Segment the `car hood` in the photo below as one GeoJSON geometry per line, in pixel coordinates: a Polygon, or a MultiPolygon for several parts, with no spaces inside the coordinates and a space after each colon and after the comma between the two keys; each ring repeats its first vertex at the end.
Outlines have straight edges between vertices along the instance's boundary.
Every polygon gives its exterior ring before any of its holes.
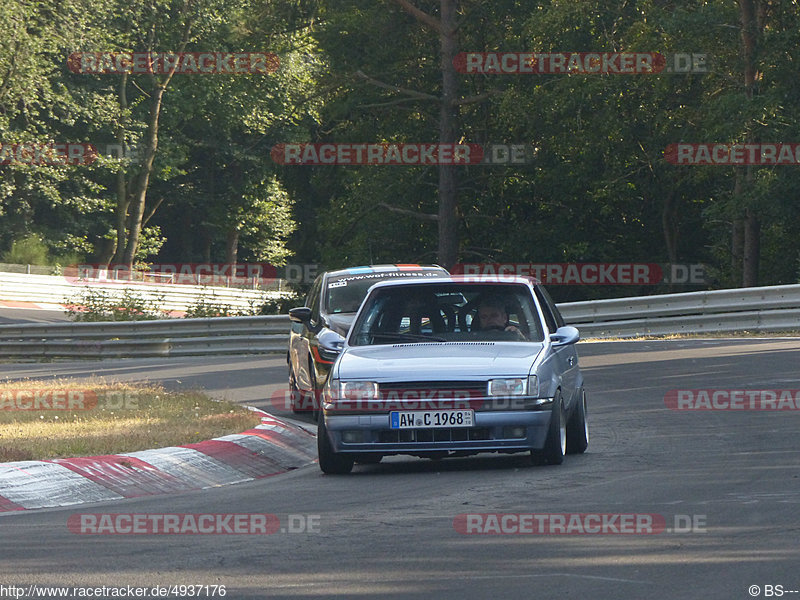
{"type": "Polygon", "coordinates": [[[527,375],[538,354],[542,351],[543,343],[485,342],[474,343],[452,342],[348,347],[338,361],[336,372],[340,379],[368,379],[377,381],[400,380],[410,381],[471,379],[492,376],[516,376],[527,375]]]}

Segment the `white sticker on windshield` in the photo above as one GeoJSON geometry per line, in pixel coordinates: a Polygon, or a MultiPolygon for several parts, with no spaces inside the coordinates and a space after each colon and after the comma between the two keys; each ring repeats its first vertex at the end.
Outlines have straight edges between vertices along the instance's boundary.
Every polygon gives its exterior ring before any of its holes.
{"type": "Polygon", "coordinates": [[[341,280],[339,281],[330,283],[327,288],[331,288],[342,287],[347,286],[348,282],[345,280],[341,280]]]}

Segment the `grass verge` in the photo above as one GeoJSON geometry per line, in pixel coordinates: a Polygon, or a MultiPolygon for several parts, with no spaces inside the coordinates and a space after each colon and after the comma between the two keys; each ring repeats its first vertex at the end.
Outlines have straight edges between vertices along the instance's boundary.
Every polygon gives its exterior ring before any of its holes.
{"type": "Polygon", "coordinates": [[[186,444],[244,431],[260,424],[260,415],[234,403],[213,400],[199,391],[168,391],[157,385],[137,385],[107,382],[101,379],[81,380],[61,380],[0,382],[0,462],[111,454],[186,444]]]}

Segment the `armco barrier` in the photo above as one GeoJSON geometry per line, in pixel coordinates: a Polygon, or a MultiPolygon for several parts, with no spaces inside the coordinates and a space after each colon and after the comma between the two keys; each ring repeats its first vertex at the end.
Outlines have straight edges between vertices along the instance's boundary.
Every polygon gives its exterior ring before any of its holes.
{"type": "Polygon", "coordinates": [[[12,325],[0,325],[0,357],[29,358],[87,358],[158,357],[285,352],[289,320],[285,315],[272,316],[232,317],[193,319],[173,319],[131,322],[58,323],[12,325]]]}
{"type": "MultiPolygon", "coordinates": [[[[171,319],[158,321],[0,325],[0,357],[47,358],[96,358],[200,355],[287,352],[288,316],[270,316],[199,319],[171,319]]],[[[559,304],[566,322],[579,328],[583,338],[634,337],[639,336],[748,330],[762,332],[800,330],[800,285],[793,285],[664,295],[559,304]]]]}
{"type": "Polygon", "coordinates": [[[744,330],[764,332],[775,331],[800,330],[800,285],[784,285],[647,296],[560,304],[559,308],[566,321],[580,329],[582,337],[635,337],[645,335],[659,335],[740,331],[744,330]]]}

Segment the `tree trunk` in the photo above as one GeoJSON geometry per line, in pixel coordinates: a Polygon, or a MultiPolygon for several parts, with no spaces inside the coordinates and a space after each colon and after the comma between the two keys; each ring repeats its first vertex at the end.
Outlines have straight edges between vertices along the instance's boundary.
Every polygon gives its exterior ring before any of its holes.
{"type": "MultiPolygon", "coordinates": [[[[458,87],[458,76],[452,63],[457,53],[457,12],[458,0],[440,0],[440,18],[438,19],[416,7],[411,0],[393,0],[422,24],[439,33],[440,42],[440,67],[442,74],[442,93],[439,99],[440,104],[439,125],[439,144],[456,144],[456,134],[458,87]]],[[[438,263],[448,269],[457,263],[459,249],[459,219],[457,198],[456,165],[439,165],[438,200],[438,263]]]]}
{"type": "Polygon", "coordinates": [[[744,222],[744,247],[742,277],[742,285],[745,287],[753,287],[758,285],[759,266],[760,256],[760,222],[754,211],[748,210],[744,222]]]}
{"type": "MultiPolygon", "coordinates": [[[[440,0],[441,22],[440,38],[442,81],[442,95],[440,113],[440,130],[439,143],[444,144],[456,144],[456,127],[455,101],[457,99],[458,79],[453,64],[457,52],[456,29],[456,12],[457,0],[440,0]]],[[[440,165],[439,169],[438,244],[438,260],[440,265],[448,269],[452,268],[458,260],[459,242],[459,233],[456,173],[456,165],[440,165]]]]}
{"type": "MultiPolygon", "coordinates": [[[[666,193],[663,199],[662,213],[661,217],[662,225],[662,231],[664,238],[668,261],[670,265],[678,263],[678,252],[677,247],[678,241],[678,231],[676,215],[676,207],[675,194],[674,190],[666,193]]],[[[675,284],[670,280],[669,289],[673,289],[675,284]]]]}
{"type": "MultiPolygon", "coordinates": [[[[147,130],[143,142],[143,153],[140,171],[134,182],[128,214],[128,235],[122,262],[132,268],[139,245],[145,210],[146,197],[155,157],[158,146],[158,133],[160,114],[164,94],[177,68],[177,64],[160,81],[156,75],[151,75],[152,84],[150,114],[147,130]]],[[[174,17],[185,19],[182,32],[181,41],[176,51],[180,53],[184,51],[191,36],[192,18],[189,13],[191,7],[190,3],[185,3],[181,12],[174,17]]],[[[154,42],[154,31],[150,30],[147,48],[152,51],[154,42]]]]}
{"type": "Polygon", "coordinates": [[[731,270],[732,286],[739,287],[742,285],[743,261],[744,251],[744,222],[742,218],[737,217],[733,219],[732,228],[731,259],[731,270]]]}
{"type": "MultiPolygon", "coordinates": [[[[127,213],[129,205],[128,186],[125,168],[120,168],[117,174],[116,207],[115,211],[116,241],[112,262],[116,264],[122,263],[126,241],[127,225],[127,213]]],[[[119,91],[120,114],[124,114],[128,107],[126,89],[128,74],[123,72],[120,82],[119,91]]],[[[117,136],[119,147],[120,145],[123,161],[126,154],[126,143],[124,126],[120,125],[117,136]]]]}
{"type": "MultiPolygon", "coordinates": [[[[760,223],[754,209],[747,200],[753,189],[753,175],[752,166],[746,166],[743,174],[741,168],[737,174],[735,194],[737,207],[745,206],[745,216],[743,230],[742,283],[744,287],[758,286],[760,250],[760,223]],[[744,184],[740,179],[744,175],[744,184]]],[[[746,99],[751,101],[756,90],[758,75],[756,65],[759,38],[763,30],[764,7],[761,0],[739,0],[744,64],[744,88],[746,99]]],[[[753,136],[749,134],[745,137],[747,143],[754,143],[753,136]]],[[[746,130],[750,131],[750,123],[745,123],[746,130]]]]}
{"type": "Polygon", "coordinates": [[[149,181],[153,168],[154,160],[158,145],[158,128],[161,108],[165,85],[156,85],[152,93],[152,101],[147,132],[145,137],[144,154],[140,173],[135,181],[135,186],[131,193],[133,197],[130,209],[130,221],[127,242],[123,256],[122,262],[132,268],[139,243],[145,209],[146,197],[149,181]]]}
{"type": "Polygon", "coordinates": [[[234,227],[227,232],[226,241],[226,264],[234,266],[237,262],[239,235],[239,230],[234,227]]]}

